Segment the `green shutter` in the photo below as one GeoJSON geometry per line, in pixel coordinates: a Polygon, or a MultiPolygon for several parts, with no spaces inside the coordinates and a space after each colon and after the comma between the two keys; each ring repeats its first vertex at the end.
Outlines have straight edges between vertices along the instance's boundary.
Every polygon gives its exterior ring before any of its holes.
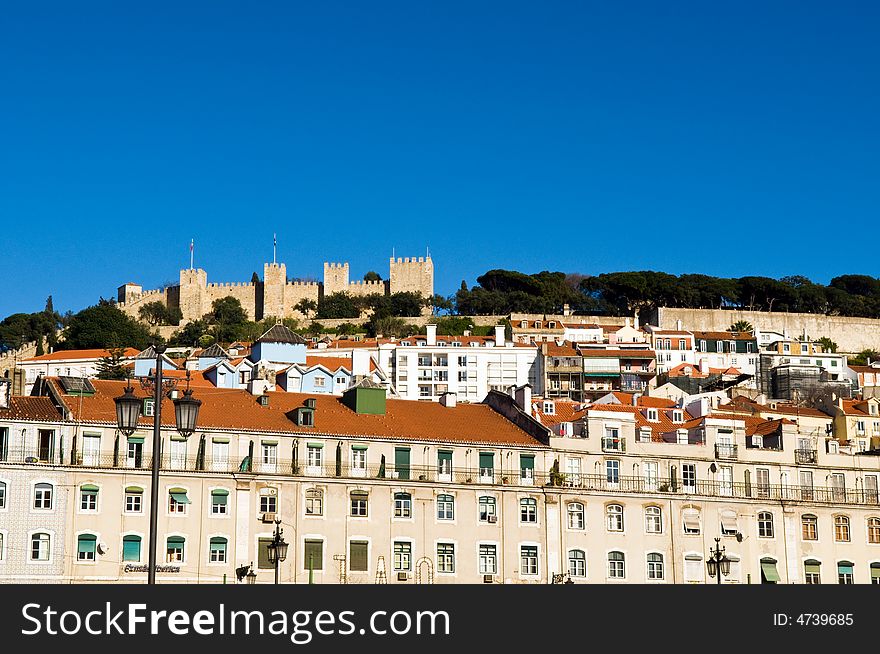
{"type": "Polygon", "coordinates": [[[304,568],[307,570],[323,570],[323,541],[317,540],[305,540],[305,549],[304,568]]]}
{"type": "Polygon", "coordinates": [[[141,487],[137,486],[129,486],[125,488],[125,492],[128,493],[143,493],[144,491],[145,490],[141,487]]]}
{"type": "Polygon", "coordinates": [[[227,539],[223,537],[212,537],[210,540],[210,551],[226,551],[227,545],[227,539]]]}
{"type": "Polygon", "coordinates": [[[261,444],[264,445],[278,445],[278,440],[261,440],[261,444]]]}
{"type": "Polygon", "coordinates": [[[183,504],[187,504],[191,503],[189,499],[186,494],[185,490],[181,488],[173,488],[169,490],[169,492],[176,502],[183,504]]]}
{"type": "Polygon", "coordinates": [[[171,442],[172,441],[185,441],[189,438],[188,437],[178,433],[173,433],[170,437],[171,442]]]}
{"type": "Polygon", "coordinates": [[[854,565],[848,562],[842,562],[838,564],[838,574],[844,574],[853,575],[854,571],[854,565]]]}
{"type": "Polygon", "coordinates": [[[481,452],[479,455],[479,467],[482,469],[490,469],[494,468],[494,453],[481,452]]]}
{"type": "Polygon", "coordinates": [[[93,535],[81,535],[78,539],[78,553],[95,553],[96,549],[96,544],[97,538],[93,535]]]}
{"type": "Polygon", "coordinates": [[[761,561],[762,572],[765,578],[769,582],[779,582],[780,578],[776,568],[776,563],[767,561],[761,561]]]}
{"type": "Polygon", "coordinates": [[[125,536],[123,540],[123,561],[140,561],[141,539],[139,536],[125,536]]]}
{"type": "Polygon", "coordinates": [[[367,446],[361,445],[352,445],[351,449],[354,450],[362,451],[366,451],[368,449],[367,446]]]}
{"type": "Polygon", "coordinates": [[[820,563],[815,561],[806,561],[805,564],[805,570],[806,574],[815,574],[820,575],[820,563]]]}
{"type": "MultiPolygon", "coordinates": [[[[872,563],[870,568],[872,581],[874,579],[880,579],[880,564],[876,563],[872,563]]],[[[877,583],[876,581],[872,583],[877,583]]]]}
{"type": "Polygon", "coordinates": [[[314,442],[310,442],[306,445],[311,448],[323,448],[325,444],[321,443],[314,442]]]}
{"type": "Polygon", "coordinates": [[[99,490],[98,486],[88,484],[81,486],[81,490],[82,494],[87,495],[97,495],[99,490]]]}
{"type": "Polygon", "coordinates": [[[448,461],[451,465],[453,453],[452,451],[440,450],[438,452],[438,462],[448,461]]]}
{"type": "Polygon", "coordinates": [[[368,550],[368,543],[365,541],[352,541],[350,544],[350,557],[349,570],[353,572],[366,572],[368,569],[368,560],[367,556],[368,550]]]}
{"type": "Polygon", "coordinates": [[[271,538],[260,538],[258,541],[258,569],[272,569],[275,567],[269,562],[268,547],[272,540],[271,538]]]}
{"type": "Polygon", "coordinates": [[[213,437],[211,442],[218,443],[229,443],[231,439],[224,437],[213,437]]]}
{"type": "Polygon", "coordinates": [[[216,505],[226,505],[229,492],[221,489],[211,491],[212,503],[216,505]]]}
{"type": "Polygon", "coordinates": [[[129,443],[143,444],[144,442],[144,437],[142,436],[132,436],[134,435],[126,437],[129,443]]]}
{"type": "Polygon", "coordinates": [[[395,469],[398,473],[398,479],[410,479],[410,448],[395,448],[395,469]]]}
{"type": "Polygon", "coordinates": [[[520,465],[521,469],[529,469],[534,470],[534,465],[535,455],[520,454],[520,465]]]}

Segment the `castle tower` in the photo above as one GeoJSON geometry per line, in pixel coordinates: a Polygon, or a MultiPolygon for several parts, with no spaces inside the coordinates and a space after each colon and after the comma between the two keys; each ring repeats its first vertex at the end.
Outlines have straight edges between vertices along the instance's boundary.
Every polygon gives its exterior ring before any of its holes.
{"type": "Polygon", "coordinates": [[[349,289],[349,263],[332,263],[324,262],[323,293],[326,296],[338,292],[347,292],[349,289]]]}
{"type": "Polygon", "coordinates": [[[121,304],[127,304],[140,297],[143,292],[142,286],[131,282],[130,282],[118,287],[117,294],[117,302],[121,304]]]}
{"type": "Polygon", "coordinates": [[[262,318],[273,316],[280,319],[286,316],[285,309],[285,289],[287,285],[286,265],[282,263],[265,263],[264,270],[262,296],[262,318]]]}
{"type": "Polygon", "coordinates": [[[179,298],[179,306],[184,321],[198,320],[211,311],[211,305],[207,290],[207,272],[202,269],[182,269],[180,273],[179,298]]]}
{"type": "Polygon", "coordinates": [[[402,292],[410,292],[419,293],[424,297],[430,297],[434,294],[433,287],[433,263],[430,257],[426,257],[390,259],[389,282],[389,290],[391,294],[402,292]]]}

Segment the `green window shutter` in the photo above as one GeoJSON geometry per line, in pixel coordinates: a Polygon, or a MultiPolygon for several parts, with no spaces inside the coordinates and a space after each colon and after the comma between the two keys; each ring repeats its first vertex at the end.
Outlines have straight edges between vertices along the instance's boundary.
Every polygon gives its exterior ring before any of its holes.
{"type": "Polygon", "coordinates": [[[183,504],[187,504],[191,503],[189,499],[186,494],[185,490],[181,488],[173,488],[169,490],[169,492],[176,502],[183,504]]]}
{"type": "Polygon", "coordinates": [[[224,547],[227,543],[227,539],[224,537],[212,537],[209,542],[213,545],[217,544],[218,545],[224,545],[224,547]]]}
{"type": "Polygon", "coordinates": [[[222,489],[218,489],[211,492],[212,499],[212,503],[216,505],[226,505],[229,492],[222,489]]]}
{"type": "Polygon", "coordinates": [[[844,574],[853,575],[854,569],[853,564],[846,562],[842,562],[838,564],[838,570],[839,574],[844,574]]]}
{"type": "Polygon", "coordinates": [[[820,574],[820,563],[815,561],[806,561],[805,564],[805,572],[808,574],[820,574]]]}
{"type": "Polygon", "coordinates": [[[479,455],[479,466],[481,469],[486,468],[494,468],[494,453],[481,452],[479,455]]]}
{"type": "Polygon", "coordinates": [[[97,539],[96,536],[86,534],[78,537],[78,553],[96,553],[96,543],[97,539]]]}
{"type": "Polygon", "coordinates": [[[264,445],[278,445],[278,440],[261,440],[261,444],[264,445]]]}
{"type": "MultiPolygon", "coordinates": [[[[872,581],[874,579],[880,579],[880,563],[872,563],[870,568],[872,581]]],[[[877,583],[876,581],[872,583],[877,583]]]]}
{"type": "Polygon", "coordinates": [[[142,444],[144,443],[144,437],[142,436],[128,436],[127,439],[129,443],[142,444]]]}
{"type": "Polygon", "coordinates": [[[81,486],[81,490],[82,494],[87,495],[97,495],[99,490],[97,486],[88,484],[81,486]]]}
{"type": "Polygon", "coordinates": [[[260,538],[258,541],[258,569],[272,569],[275,567],[269,562],[268,547],[272,540],[271,538],[260,538]]]}
{"type": "Polygon", "coordinates": [[[367,446],[361,445],[352,445],[352,450],[365,451],[368,449],[367,446]]]}
{"type": "Polygon", "coordinates": [[[529,469],[534,470],[534,466],[535,456],[531,455],[521,454],[520,457],[520,465],[521,469],[529,469]]]}
{"type": "Polygon", "coordinates": [[[780,578],[776,568],[776,563],[767,561],[761,561],[761,566],[762,572],[765,578],[769,582],[779,582],[780,578]]]}
{"type": "Polygon", "coordinates": [[[167,538],[167,543],[169,546],[174,545],[183,545],[185,542],[185,538],[180,536],[171,536],[167,538]]]}
{"type": "Polygon", "coordinates": [[[368,543],[365,541],[352,541],[350,544],[350,555],[349,570],[353,572],[366,572],[368,569],[368,560],[367,556],[368,550],[368,543]]]}
{"type": "Polygon", "coordinates": [[[133,536],[125,536],[123,540],[123,561],[140,561],[141,543],[141,538],[138,536],[133,536]]]}
{"type": "Polygon", "coordinates": [[[451,451],[440,450],[438,453],[438,462],[442,462],[447,461],[451,466],[453,452],[451,451]]]}
{"type": "Polygon", "coordinates": [[[213,437],[212,440],[215,443],[229,443],[231,439],[224,437],[213,437]]]}
{"type": "Polygon", "coordinates": [[[305,540],[305,551],[304,568],[314,570],[323,570],[323,541],[317,540],[305,540]]]}
{"type": "Polygon", "coordinates": [[[128,493],[143,493],[144,491],[145,490],[141,487],[137,486],[129,486],[125,488],[125,492],[128,493]]]}
{"type": "Polygon", "coordinates": [[[306,445],[311,448],[323,448],[324,444],[322,443],[314,442],[310,442],[306,445]]]}
{"type": "Polygon", "coordinates": [[[395,448],[395,469],[398,473],[398,479],[409,479],[410,453],[410,448],[395,448]]]}
{"type": "Polygon", "coordinates": [[[171,434],[170,439],[172,441],[186,441],[189,437],[182,435],[178,433],[173,433],[175,434],[171,434]]]}

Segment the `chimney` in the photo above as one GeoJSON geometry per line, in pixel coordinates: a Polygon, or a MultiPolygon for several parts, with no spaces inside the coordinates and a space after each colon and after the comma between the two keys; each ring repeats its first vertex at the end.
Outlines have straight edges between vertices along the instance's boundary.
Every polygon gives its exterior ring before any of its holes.
{"type": "Polygon", "coordinates": [[[11,380],[7,378],[0,378],[0,408],[9,408],[10,404],[11,380]]]}
{"type": "Polygon", "coordinates": [[[633,320],[633,328],[637,330],[640,328],[639,325],[639,319],[638,315],[636,315],[633,320]]]}
{"type": "Polygon", "coordinates": [[[437,324],[426,324],[426,342],[427,346],[435,346],[437,342],[436,338],[437,334],[437,324]]]}
{"type": "Polygon", "coordinates": [[[495,325],[495,347],[501,347],[505,345],[505,325],[495,325]]]}
{"type": "Polygon", "coordinates": [[[523,410],[526,414],[531,416],[532,414],[531,386],[529,384],[525,384],[515,389],[514,396],[515,401],[518,407],[523,410]]]}
{"type": "Polygon", "coordinates": [[[457,397],[456,393],[452,392],[447,392],[440,395],[439,403],[443,406],[451,408],[455,408],[457,404],[457,397]]]}
{"type": "Polygon", "coordinates": [[[370,352],[366,349],[355,348],[352,352],[352,375],[356,377],[359,376],[366,376],[370,374],[370,352]]]}
{"type": "Polygon", "coordinates": [[[633,406],[638,406],[638,402],[640,397],[641,397],[641,393],[635,392],[637,393],[633,393],[632,398],[632,402],[633,406]]]}
{"type": "Polygon", "coordinates": [[[699,363],[699,369],[702,374],[709,374],[709,362],[708,358],[702,358],[699,363]]]}
{"type": "Polygon", "coordinates": [[[568,303],[564,303],[563,308],[563,314],[564,316],[568,316],[572,315],[571,312],[570,306],[568,303]]]}
{"type": "Polygon", "coordinates": [[[248,382],[247,390],[253,395],[258,396],[263,395],[270,390],[274,391],[275,389],[274,384],[270,384],[269,380],[263,379],[253,379],[248,382]]]}
{"type": "Polygon", "coordinates": [[[682,329],[682,323],[681,319],[677,319],[676,322],[676,329],[677,331],[681,331],[682,329]]]}

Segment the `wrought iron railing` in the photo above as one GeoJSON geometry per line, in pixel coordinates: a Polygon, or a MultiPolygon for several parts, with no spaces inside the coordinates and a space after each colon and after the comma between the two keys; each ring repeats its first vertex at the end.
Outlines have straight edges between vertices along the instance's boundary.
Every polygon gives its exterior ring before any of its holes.
{"type": "Polygon", "coordinates": [[[715,456],[717,459],[728,460],[736,460],[738,457],[738,446],[733,444],[720,444],[716,443],[715,448],[715,456]]]}
{"type": "Polygon", "coordinates": [[[795,449],[795,462],[798,464],[816,464],[818,461],[817,451],[813,449],[795,449]]]}

